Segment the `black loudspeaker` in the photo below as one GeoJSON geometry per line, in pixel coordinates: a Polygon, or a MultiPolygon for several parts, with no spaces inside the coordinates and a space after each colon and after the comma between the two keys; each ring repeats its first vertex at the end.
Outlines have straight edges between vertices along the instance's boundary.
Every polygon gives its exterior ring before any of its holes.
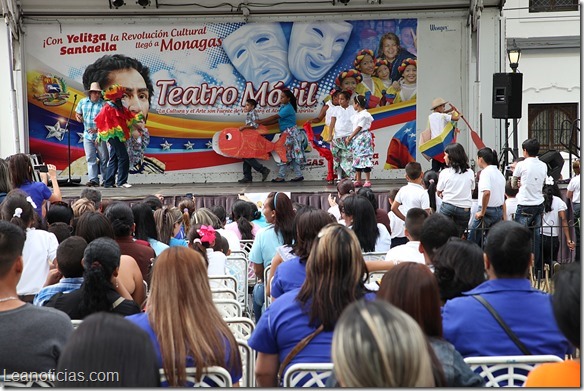
{"type": "Polygon", "coordinates": [[[495,73],[493,76],[493,91],[492,114],[492,118],[504,119],[515,118],[521,118],[522,98],[522,87],[523,73],[495,73]]]}
{"type": "Polygon", "coordinates": [[[564,160],[561,154],[554,150],[550,150],[539,156],[539,160],[544,162],[548,166],[548,171],[547,175],[553,177],[556,183],[560,178],[562,169],[564,164],[564,160]]]}

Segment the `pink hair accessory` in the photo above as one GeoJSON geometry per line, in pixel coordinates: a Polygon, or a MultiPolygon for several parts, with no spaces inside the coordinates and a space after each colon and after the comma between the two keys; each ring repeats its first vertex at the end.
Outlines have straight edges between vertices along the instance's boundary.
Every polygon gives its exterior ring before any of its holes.
{"type": "Polygon", "coordinates": [[[216,237],[214,228],[212,226],[208,226],[202,225],[200,229],[196,231],[199,234],[201,242],[206,243],[211,243],[215,241],[216,237]]]}

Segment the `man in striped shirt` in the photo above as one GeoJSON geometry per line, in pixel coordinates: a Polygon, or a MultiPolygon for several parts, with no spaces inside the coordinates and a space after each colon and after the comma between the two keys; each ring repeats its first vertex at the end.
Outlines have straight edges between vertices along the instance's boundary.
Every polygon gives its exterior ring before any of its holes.
{"type": "Polygon", "coordinates": [[[88,97],[81,99],[76,108],[76,119],[84,124],[83,143],[88,169],[89,182],[85,186],[99,186],[98,168],[100,170],[103,178],[106,173],[106,169],[109,158],[107,143],[103,141],[98,143],[96,140],[97,130],[94,119],[100,111],[105,102],[102,97],[102,92],[98,82],[92,82],[88,92],[88,97]],[[99,158],[99,167],[96,159],[99,158]]]}

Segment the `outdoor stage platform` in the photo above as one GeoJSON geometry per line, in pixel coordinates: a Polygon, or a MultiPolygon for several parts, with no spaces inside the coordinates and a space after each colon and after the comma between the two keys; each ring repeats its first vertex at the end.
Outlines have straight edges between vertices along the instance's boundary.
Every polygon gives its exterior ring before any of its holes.
{"type": "MultiPolygon", "coordinates": [[[[292,201],[323,209],[328,209],[328,195],[337,196],[336,185],[327,185],[326,181],[313,181],[274,183],[269,181],[263,182],[254,182],[249,184],[229,183],[155,184],[135,184],[130,189],[120,188],[112,188],[94,187],[101,192],[103,199],[129,202],[131,204],[138,202],[148,195],[159,194],[164,195],[164,205],[177,205],[188,193],[192,193],[195,198],[197,208],[214,205],[222,205],[229,211],[233,202],[237,199],[238,194],[250,195],[255,193],[266,194],[272,191],[280,191],[289,193],[292,201]]],[[[389,204],[387,198],[389,191],[394,188],[399,188],[407,183],[404,179],[373,179],[371,188],[377,195],[380,208],[389,211],[389,204]]],[[[69,187],[61,186],[63,201],[71,203],[77,199],[85,186],[81,185],[69,187]]]]}

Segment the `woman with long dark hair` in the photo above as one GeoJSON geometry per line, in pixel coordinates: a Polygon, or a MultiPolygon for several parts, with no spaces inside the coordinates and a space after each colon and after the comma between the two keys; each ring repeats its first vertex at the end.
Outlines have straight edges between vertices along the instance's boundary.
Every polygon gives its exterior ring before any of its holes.
{"type": "Polygon", "coordinates": [[[234,232],[240,240],[253,240],[260,228],[259,226],[252,222],[253,218],[253,212],[249,203],[243,200],[236,200],[233,204],[231,217],[233,222],[226,225],[224,229],[234,232]]]}
{"type": "Polygon", "coordinates": [[[134,233],[134,237],[140,240],[147,241],[154,250],[157,256],[169,246],[166,244],[158,240],[158,233],[155,220],[154,219],[154,213],[151,207],[147,204],[142,202],[143,203],[134,204],[131,209],[133,213],[135,226],[134,233]]]}
{"type": "Polygon", "coordinates": [[[342,210],[346,225],[354,231],[359,240],[363,252],[386,252],[390,249],[391,243],[391,237],[387,229],[383,224],[377,223],[375,212],[371,203],[365,196],[351,194],[344,199],[342,210]]]}
{"type": "Polygon", "coordinates": [[[253,296],[253,303],[256,322],[260,319],[264,302],[264,283],[263,279],[264,269],[271,264],[272,259],[276,253],[277,247],[284,245],[292,245],[294,238],[294,219],[295,213],[290,199],[285,193],[277,192],[271,192],[266,199],[263,205],[263,213],[269,226],[260,230],[257,234],[249,254],[249,259],[253,264],[255,273],[258,281],[254,287],[253,296]]]}
{"type": "Polygon", "coordinates": [[[277,387],[277,375],[285,372],[289,365],[302,362],[325,363],[331,362],[331,345],[334,328],[344,309],[350,304],[364,297],[372,300],[373,294],[367,291],[364,284],[367,278],[367,271],[358,240],[354,233],[346,227],[336,223],[325,226],[319,233],[313,243],[306,265],[306,278],[301,288],[292,290],[279,297],[267,310],[258,323],[248,342],[251,347],[258,352],[256,363],[256,379],[259,387],[277,387]],[[312,336],[308,343],[294,355],[290,353],[303,339],[312,336]]]}
{"type": "Polygon", "coordinates": [[[82,319],[91,314],[102,311],[115,313],[121,315],[129,315],[141,312],[140,308],[133,300],[126,288],[117,279],[119,270],[121,253],[118,245],[113,239],[104,237],[96,239],[89,243],[85,250],[82,262],[84,270],[83,283],[79,289],[66,294],[59,293],[53,296],[44,306],[53,307],[66,313],[73,319],[82,319]]]}
{"type": "Polygon", "coordinates": [[[459,236],[462,237],[469,224],[470,216],[470,211],[472,204],[472,191],[475,186],[474,172],[470,169],[468,157],[462,145],[458,143],[452,143],[447,145],[444,151],[444,157],[447,167],[440,172],[438,183],[436,189],[438,194],[442,199],[442,204],[439,212],[445,215],[453,220],[457,226],[459,236]]]}
{"type": "Polygon", "coordinates": [[[306,161],[304,152],[309,143],[305,132],[302,128],[298,128],[296,124],[297,101],[295,95],[288,89],[281,91],[280,100],[280,108],[278,113],[267,118],[258,120],[257,123],[261,125],[270,125],[278,123],[282,136],[286,135],[287,137],[285,142],[287,163],[279,163],[279,168],[278,177],[272,180],[272,182],[285,182],[287,167],[291,167],[296,177],[290,180],[296,182],[305,180],[301,173],[306,161]]]}

